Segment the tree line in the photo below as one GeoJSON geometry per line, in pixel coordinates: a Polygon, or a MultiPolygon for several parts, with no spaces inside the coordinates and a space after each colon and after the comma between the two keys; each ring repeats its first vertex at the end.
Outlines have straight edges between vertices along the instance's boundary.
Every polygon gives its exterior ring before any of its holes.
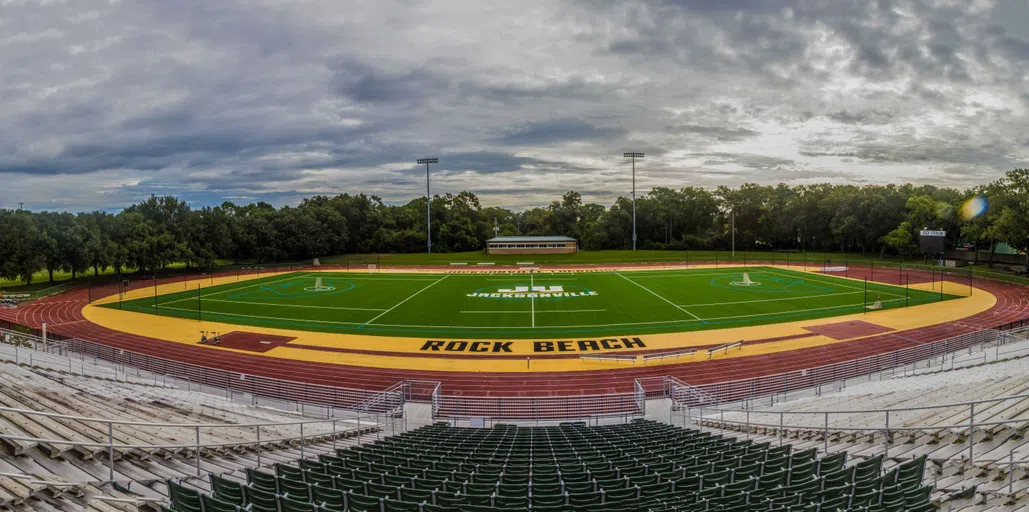
{"type": "MultiPolygon", "coordinates": [[[[0,277],[30,283],[34,273],[64,271],[76,276],[90,272],[136,270],[151,274],[175,262],[198,268],[210,268],[218,261],[261,263],[304,260],[338,254],[367,253],[418,253],[426,250],[425,197],[400,205],[388,205],[376,196],[343,194],[332,197],[314,196],[297,205],[278,208],[264,202],[196,208],[172,196],[151,197],[116,214],[99,211],[80,213],[0,210],[0,277]]],[[[923,228],[946,230],[949,245],[964,244],[992,252],[1001,241],[1029,254],[1029,169],[1015,169],[993,183],[966,190],[909,185],[865,186],[822,184],[795,186],[746,184],[737,188],[656,188],[636,199],[638,247],[642,249],[728,249],[734,224],[737,249],[836,251],[914,256],[918,253],[918,231],[923,228]],[[976,197],[986,200],[986,209],[976,216],[962,215],[963,205],[976,197]]],[[[624,249],[632,247],[632,200],[621,196],[610,206],[583,202],[580,194],[571,190],[547,206],[518,212],[494,206],[483,207],[475,194],[468,191],[431,197],[433,251],[438,252],[479,251],[493,235],[567,235],[579,240],[583,250],[624,249]]]]}

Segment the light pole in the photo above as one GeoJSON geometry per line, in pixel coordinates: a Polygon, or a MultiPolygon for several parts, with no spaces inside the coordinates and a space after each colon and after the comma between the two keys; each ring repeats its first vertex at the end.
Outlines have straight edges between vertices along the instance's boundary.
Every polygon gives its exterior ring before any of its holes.
{"type": "Polygon", "coordinates": [[[429,182],[429,163],[433,164],[438,163],[438,158],[422,158],[417,160],[417,164],[425,164],[426,168],[426,179],[427,201],[427,250],[428,254],[431,254],[431,198],[429,182]]]}
{"type": "Polygon", "coordinates": [[[623,157],[632,159],[632,202],[633,212],[632,210],[633,224],[632,241],[633,251],[635,251],[637,238],[636,229],[636,206],[635,173],[635,159],[644,157],[644,153],[640,152],[624,152],[623,157]]]}

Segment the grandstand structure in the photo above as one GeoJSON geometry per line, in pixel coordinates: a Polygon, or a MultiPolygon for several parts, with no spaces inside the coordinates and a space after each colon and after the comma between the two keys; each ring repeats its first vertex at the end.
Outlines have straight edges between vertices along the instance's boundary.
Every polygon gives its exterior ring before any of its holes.
{"type": "Polygon", "coordinates": [[[928,328],[872,336],[818,348],[736,360],[715,358],[678,364],[679,352],[651,352],[673,363],[653,366],[616,361],[612,370],[567,374],[457,375],[428,371],[394,371],[296,362],[275,367],[245,352],[214,352],[102,329],[81,316],[92,291],[75,290],[0,313],[0,413],[1,463],[0,506],[15,510],[126,510],[167,508],[174,511],[269,510],[800,510],[1018,510],[1027,504],[1029,451],[1020,440],[1028,425],[1024,354],[1029,354],[1029,289],[1006,283],[982,280],[977,286],[998,298],[988,311],[928,328]]]}

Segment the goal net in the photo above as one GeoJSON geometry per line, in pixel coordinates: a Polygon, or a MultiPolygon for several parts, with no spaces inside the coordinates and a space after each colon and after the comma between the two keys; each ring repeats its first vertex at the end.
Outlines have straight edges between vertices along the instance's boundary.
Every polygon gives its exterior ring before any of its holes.
{"type": "Polygon", "coordinates": [[[751,280],[749,273],[743,273],[742,280],[733,280],[730,284],[734,286],[741,286],[745,287],[752,286],[757,286],[762,283],[756,282],[751,280]]]}
{"type": "Polygon", "coordinates": [[[322,277],[315,278],[315,283],[313,287],[306,287],[305,291],[321,292],[322,291],[329,291],[334,289],[334,287],[330,285],[323,285],[322,277]]]}
{"type": "Polygon", "coordinates": [[[881,295],[877,295],[876,301],[873,304],[866,306],[867,309],[872,310],[876,310],[881,309],[883,305],[882,306],[881,295]]]}

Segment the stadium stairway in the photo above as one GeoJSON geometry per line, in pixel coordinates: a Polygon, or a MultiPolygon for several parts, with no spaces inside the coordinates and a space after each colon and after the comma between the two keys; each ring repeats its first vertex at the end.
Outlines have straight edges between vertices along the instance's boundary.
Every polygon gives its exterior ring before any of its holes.
{"type": "Polygon", "coordinates": [[[200,474],[232,472],[331,453],[338,448],[371,442],[381,436],[380,427],[365,419],[360,426],[351,418],[340,418],[333,422],[305,423],[302,443],[297,422],[316,420],[275,409],[247,406],[213,395],[160,386],[123,382],[0,363],[0,490],[0,508],[12,510],[137,510],[140,503],[167,501],[166,480],[171,478],[189,481],[200,474]],[[108,424],[100,418],[109,418],[126,423],[108,424]],[[198,433],[202,444],[199,453],[195,447],[198,433]],[[109,450],[109,434],[116,446],[109,450]],[[257,430],[253,424],[262,424],[258,440],[257,430]],[[114,470],[109,465],[113,456],[114,470]]]}
{"type": "Polygon", "coordinates": [[[820,396],[806,396],[765,407],[731,411],[705,412],[699,426],[725,433],[743,434],[756,440],[777,443],[782,439],[801,448],[814,447],[831,451],[846,451],[855,461],[883,454],[888,443],[888,465],[921,456],[928,459],[926,479],[936,483],[935,500],[947,500],[953,495],[959,497],[973,489],[972,496],[947,504],[955,510],[1014,510],[1029,507],[1029,454],[1025,434],[1029,427],[1029,396],[1020,396],[1029,393],[1029,358],[1022,356],[997,362],[850,385],[840,392],[828,392],[820,396]],[[971,409],[967,402],[996,400],[976,405],[974,437],[969,437],[971,409]],[[884,409],[890,409],[890,437],[886,439],[884,409]],[[1013,474],[1009,472],[1009,461],[1016,461],[1013,474]],[[970,447],[974,458],[969,460],[970,447]]]}
{"type": "Polygon", "coordinates": [[[922,484],[924,458],[910,461],[884,473],[881,456],[847,467],[845,452],[817,458],[816,449],[798,450],[641,420],[625,424],[591,427],[576,422],[547,427],[500,425],[489,428],[459,428],[437,423],[366,446],[349,448],[293,464],[279,464],[272,470],[209,476],[209,486],[195,486],[170,480],[167,485],[172,504],[167,510],[177,512],[247,511],[268,512],[326,512],[525,511],[758,511],[894,511],[929,512],[937,509],[928,501],[933,488],[922,484]]]}

